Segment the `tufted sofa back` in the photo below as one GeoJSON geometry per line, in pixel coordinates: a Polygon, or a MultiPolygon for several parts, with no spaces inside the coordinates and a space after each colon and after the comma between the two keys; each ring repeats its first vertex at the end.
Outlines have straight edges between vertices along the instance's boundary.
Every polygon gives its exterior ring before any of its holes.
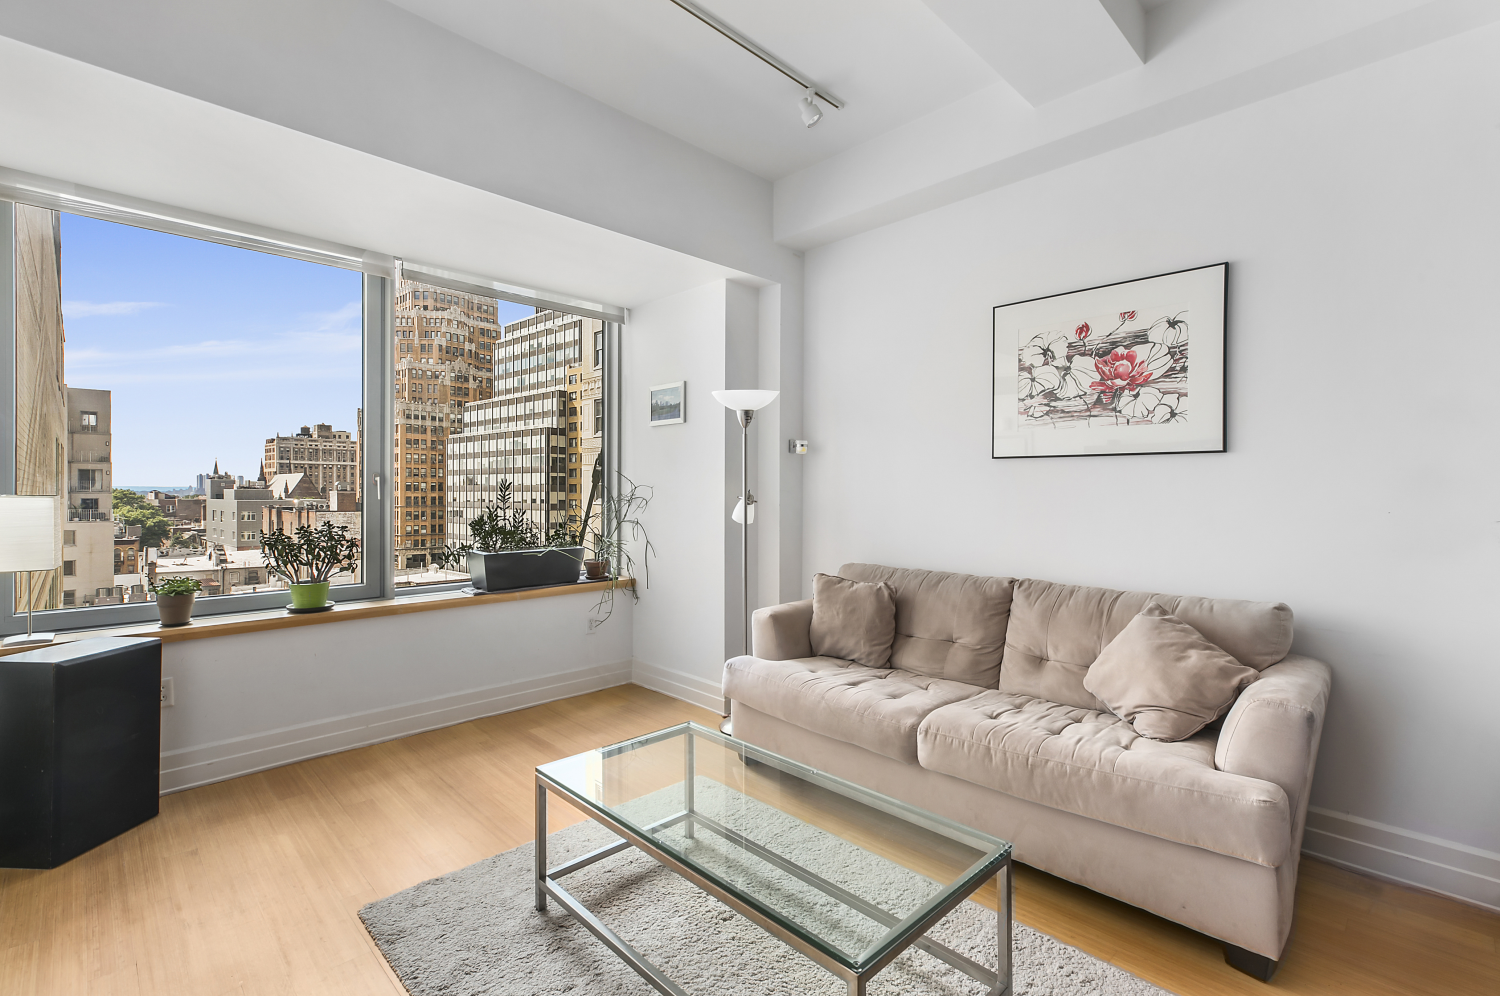
{"type": "Polygon", "coordinates": [[[890,666],[926,676],[958,681],[986,688],[997,688],[1009,619],[1014,579],[848,563],[839,569],[841,576],[855,581],[884,582],[895,591],[896,631],[890,666]]]}
{"type": "Polygon", "coordinates": [[[1291,647],[1294,615],[1286,604],[1121,591],[1025,579],[1014,582],[1010,617],[998,687],[1001,691],[1027,695],[1081,708],[1107,710],[1106,706],[1083,687],[1086,671],[1102,650],[1146,604],[1154,600],[1245,665],[1261,670],[1284,659],[1291,647]]]}

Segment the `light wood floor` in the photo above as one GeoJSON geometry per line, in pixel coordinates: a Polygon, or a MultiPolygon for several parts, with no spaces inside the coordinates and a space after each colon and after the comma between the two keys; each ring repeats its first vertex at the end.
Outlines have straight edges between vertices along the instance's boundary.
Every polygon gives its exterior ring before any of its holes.
{"type": "MultiPolygon", "coordinates": [[[[532,770],[536,764],[689,719],[714,723],[711,713],[634,686],[625,686],[164,797],[161,817],[53,871],[0,871],[0,995],[233,994],[403,994],[355,915],[363,904],[532,839],[532,770]]],[[[1292,944],[1277,978],[1269,988],[1225,967],[1218,944],[1167,922],[1023,866],[1017,882],[1018,919],[1184,996],[1257,993],[1485,996],[1500,994],[1500,917],[1444,899],[1374,881],[1304,859],[1292,944]]],[[[567,807],[556,805],[553,830],[577,819],[567,807]]]]}

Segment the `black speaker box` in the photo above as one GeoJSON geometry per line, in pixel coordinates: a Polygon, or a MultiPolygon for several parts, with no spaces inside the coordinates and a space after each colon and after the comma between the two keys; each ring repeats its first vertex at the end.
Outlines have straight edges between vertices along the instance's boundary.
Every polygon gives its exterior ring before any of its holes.
{"type": "Polygon", "coordinates": [[[53,868],[159,814],[161,642],[146,638],[99,638],[50,646],[0,658],[0,868],[53,868]]]}

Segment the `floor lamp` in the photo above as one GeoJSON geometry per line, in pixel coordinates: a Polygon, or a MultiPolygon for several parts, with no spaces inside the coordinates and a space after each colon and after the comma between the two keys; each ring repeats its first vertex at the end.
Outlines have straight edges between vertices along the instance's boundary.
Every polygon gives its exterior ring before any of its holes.
{"type": "MultiPolygon", "coordinates": [[[[724,390],[712,392],[713,397],[727,408],[735,412],[742,431],[742,484],[739,498],[732,516],[733,521],[740,523],[742,536],[741,557],[744,639],[744,654],[749,655],[751,650],[750,613],[750,599],[748,587],[748,530],[754,519],[755,498],[748,488],[748,430],[756,411],[765,407],[775,400],[780,392],[765,390],[724,390]]],[[[729,702],[726,697],[724,707],[725,722],[720,727],[727,734],[731,734],[729,723],[729,702]]]]}
{"type": "Polygon", "coordinates": [[[30,496],[0,495],[0,572],[24,573],[26,577],[25,600],[27,615],[27,631],[24,636],[18,635],[3,640],[4,647],[51,644],[54,640],[54,633],[33,633],[32,620],[33,594],[31,588],[31,571],[52,571],[62,565],[62,514],[60,498],[53,496],[30,496]]]}

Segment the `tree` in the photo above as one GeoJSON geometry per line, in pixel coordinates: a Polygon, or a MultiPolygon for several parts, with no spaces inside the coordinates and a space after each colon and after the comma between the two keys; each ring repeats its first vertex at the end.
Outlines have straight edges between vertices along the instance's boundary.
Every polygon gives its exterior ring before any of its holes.
{"type": "Polygon", "coordinates": [[[116,488],[113,492],[113,513],[115,521],[140,526],[140,537],[144,548],[158,548],[171,532],[171,523],[158,508],[134,491],[116,488]]]}

